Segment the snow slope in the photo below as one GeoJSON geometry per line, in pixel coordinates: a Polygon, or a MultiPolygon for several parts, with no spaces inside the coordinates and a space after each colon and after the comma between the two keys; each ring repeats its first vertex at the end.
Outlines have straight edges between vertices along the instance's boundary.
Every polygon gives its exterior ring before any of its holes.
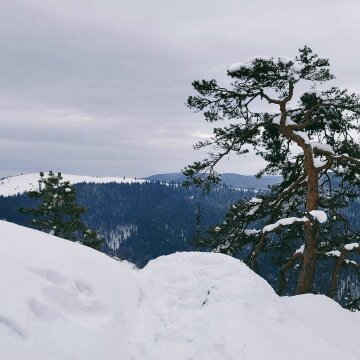
{"type": "Polygon", "coordinates": [[[173,360],[195,359],[200,360],[278,360],[359,359],[358,335],[360,328],[360,314],[347,312],[336,303],[323,296],[307,295],[289,298],[279,298],[267,283],[238,261],[225,255],[204,253],[180,253],[158,258],[141,270],[136,270],[127,262],[118,262],[92,249],[36,231],[0,221],[0,358],[8,360],[70,359],[173,360]]]}
{"type": "MultiPolygon", "coordinates": [[[[40,177],[39,173],[32,174],[28,174],[10,177],[0,180],[0,196],[10,196],[29,191],[34,190],[38,188],[38,181],[40,177]]],[[[113,183],[111,182],[120,183],[131,183],[135,182],[142,183],[147,180],[136,179],[132,178],[106,177],[84,176],[78,175],[62,174],[65,181],[69,181],[71,184],[82,183],[113,183]]]]}

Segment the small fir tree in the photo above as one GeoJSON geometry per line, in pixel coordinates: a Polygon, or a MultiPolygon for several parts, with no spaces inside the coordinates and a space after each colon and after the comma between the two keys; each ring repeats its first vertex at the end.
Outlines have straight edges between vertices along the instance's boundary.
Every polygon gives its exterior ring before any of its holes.
{"type": "Polygon", "coordinates": [[[76,203],[76,194],[75,187],[68,182],[70,181],[64,181],[61,173],[54,174],[51,170],[46,176],[42,171],[40,174],[39,186],[38,190],[29,192],[30,198],[40,201],[35,208],[21,208],[20,212],[33,215],[32,225],[36,228],[40,230],[62,238],[74,241],[78,241],[85,245],[93,248],[99,250],[102,241],[96,231],[90,230],[81,220],[81,215],[87,211],[76,203]]]}
{"type": "Polygon", "coordinates": [[[235,64],[229,67],[228,74],[232,81],[229,87],[220,86],[216,80],[192,82],[198,95],[189,97],[187,106],[203,113],[208,122],[231,121],[225,125],[220,125],[213,130],[214,136],[210,140],[199,142],[194,148],[214,147],[207,158],[185,168],[184,173],[188,178],[187,184],[194,184],[209,189],[211,184],[220,182],[220,177],[215,168],[220,161],[231,153],[243,155],[251,148],[268,163],[258,174],[258,178],[265,174],[281,175],[282,180],[270,188],[268,192],[248,201],[240,201],[233,205],[226,217],[225,222],[217,227],[210,245],[216,251],[243,257],[253,269],[257,270],[257,260],[261,252],[270,252],[279,268],[280,293],[286,288],[286,272],[301,264],[297,284],[297,293],[312,293],[317,262],[337,257],[328,295],[333,297],[341,267],[351,263],[346,258],[351,253],[360,253],[360,229],[354,229],[342,211],[351,201],[359,196],[360,174],[360,154],[359,137],[360,101],[359,96],[336,87],[320,90],[316,87],[334,78],[330,72],[328,59],[320,58],[305,46],[294,59],[282,58],[254,58],[245,64],[235,64]],[[308,90],[300,93],[307,86],[308,90]]]}

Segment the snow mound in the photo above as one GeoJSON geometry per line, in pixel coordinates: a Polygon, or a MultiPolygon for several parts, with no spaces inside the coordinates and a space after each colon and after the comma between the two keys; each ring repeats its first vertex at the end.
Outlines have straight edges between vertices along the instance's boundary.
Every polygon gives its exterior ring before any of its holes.
{"type": "Polygon", "coordinates": [[[127,262],[118,262],[92,249],[36,231],[0,221],[0,274],[2,289],[0,300],[0,353],[5,360],[26,359],[61,359],[183,360],[187,359],[206,360],[240,359],[263,360],[294,360],[337,359],[358,360],[360,355],[357,338],[360,329],[359,314],[348,312],[326,297],[311,295],[283,298],[278,297],[267,283],[238,261],[225,255],[204,253],[179,253],[159,258],[151,262],[143,270],[137,270],[127,262]]]}
{"type": "MultiPolygon", "coordinates": [[[[30,174],[21,175],[5,178],[0,180],[0,196],[11,196],[38,189],[38,182],[40,178],[39,172],[38,173],[30,174]]],[[[62,174],[64,180],[70,182],[70,184],[85,183],[135,183],[133,182],[142,183],[147,181],[145,180],[131,178],[111,177],[103,177],[87,176],[66,174],[62,174]]]]}

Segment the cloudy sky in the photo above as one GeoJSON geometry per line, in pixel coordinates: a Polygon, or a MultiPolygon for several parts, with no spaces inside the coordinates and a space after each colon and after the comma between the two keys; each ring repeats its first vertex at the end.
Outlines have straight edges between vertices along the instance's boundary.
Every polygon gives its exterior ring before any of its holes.
{"type": "MultiPolygon", "coordinates": [[[[300,2],[256,0],[181,0],[0,0],[0,177],[5,176],[51,169],[68,173],[105,176],[145,176],[156,173],[175,172],[203,156],[191,148],[193,144],[211,132],[211,126],[185,106],[186,98],[192,94],[191,82],[196,79],[217,78],[220,82],[226,78],[226,66],[255,55],[294,56],[299,48],[306,44],[322,56],[330,58],[333,71],[340,85],[360,92],[360,1],[304,0],[300,2]]],[[[262,164],[250,155],[245,159],[233,157],[221,167],[220,171],[254,174],[262,164]]]]}

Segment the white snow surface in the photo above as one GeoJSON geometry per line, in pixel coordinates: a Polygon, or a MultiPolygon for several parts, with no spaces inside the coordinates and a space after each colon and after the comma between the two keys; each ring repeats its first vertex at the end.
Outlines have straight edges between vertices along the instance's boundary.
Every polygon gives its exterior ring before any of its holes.
{"type": "Polygon", "coordinates": [[[308,136],[305,132],[299,131],[293,131],[293,133],[297,135],[303,139],[305,144],[310,144],[310,140],[308,136]]]}
{"type": "MultiPolygon", "coordinates": [[[[40,178],[39,173],[35,173],[31,174],[27,174],[10,177],[0,180],[0,196],[11,196],[38,189],[38,182],[40,178]]],[[[147,181],[145,180],[131,178],[115,177],[104,177],[88,176],[65,174],[62,173],[63,180],[68,181],[72,184],[83,183],[131,183],[135,182],[142,183],[147,181]]]]}
{"type": "MultiPolygon", "coordinates": [[[[250,216],[255,214],[255,213],[260,207],[260,205],[256,205],[251,208],[250,209],[246,214],[246,216],[250,216]]],[[[257,204],[261,204],[263,200],[260,198],[259,198],[254,197],[249,200],[249,203],[257,204]]]]}
{"type": "Polygon", "coordinates": [[[323,223],[327,221],[327,216],[325,212],[321,210],[313,210],[309,212],[314,218],[316,218],[319,223],[323,223]]]}
{"type": "Polygon", "coordinates": [[[331,250],[333,251],[326,252],[327,257],[328,256],[331,256],[340,257],[341,253],[340,251],[336,250],[331,250]]]}
{"type": "Polygon", "coordinates": [[[239,63],[235,63],[228,66],[227,68],[230,73],[236,72],[236,71],[240,70],[241,66],[242,67],[246,65],[243,63],[237,62],[239,63]]]}
{"type": "Polygon", "coordinates": [[[260,207],[260,205],[257,205],[253,207],[244,215],[249,216],[254,215],[256,212],[260,207]]]}
{"type": "Polygon", "coordinates": [[[295,251],[294,255],[299,253],[303,254],[304,253],[305,245],[304,244],[299,247],[301,248],[299,248],[295,251]]]}
{"type": "Polygon", "coordinates": [[[260,198],[253,197],[248,201],[251,203],[262,203],[263,200],[260,198]]]}
{"type": "Polygon", "coordinates": [[[248,58],[245,62],[239,62],[232,64],[227,67],[228,71],[231,73],[235,72],[239,70],[243,67],[245,67],[244,68],[253,66],[253,63],[257,60],[263,60],[268,61],[272,60],[272,58],[268,56],[256,56],[248,58]]]}
{"type": "Polygon", "coordinates": [[[354,249],[359,247],[359,243],[349,243],[351,244],[347,244],[343,247],[347,250],[350,251],[354,250],[354,249]]]}
{"type": "Polygon", "coordinates": [[[269,285],[238,260],[222,254],[206,253],[178,253],[151,261],[143,270],[137,270],[129,263],[116,261],[92,249],[36,231],[1,221],[0,226],[0,268],[1,286],[0,309],[0,358],[6,360],[38,360],[42,359],[61,360],[119,360],[236,360],[240,359],[261,360],[303,360],[334,359],[359,360],[358,335],[360,327],[360,313],[349,312],[330,299],[320,295],[307,295],[279,298],[269,285]]]}
{"type": "Polygon", "coordinates": [[[263,227],[263,233],[270,232],[274,230],[280,226],[286,226],[291,225],[296,222],[304,222],[308,221],[308,218],[304,217],[300,218],[296,217],[291,217],[287,218],[283,218],[272,224],[269,224],[263,227]]]}
{"type": "Polygon", "coordinates": [[[253,235],[257,234],[261,232],[261,230],[253,229],[245,229],[244,232],[245,235],[253,235]]]}
{"type": "MultiPolygon", "coordinates": [[[[285,126],[295,125],[296,123],[293,121],[292,121],[290,117],[287,117],[285,122],[285,126]]],[[[272,121],[273,124],[280,125],[281,120],[280,116],[276,116],[278,117],[274,117],[272,121]]]]}
{"type": "Polygon", "coordinates": [[[316,141],[312,141],[311,144],[310,144],[313,149],[315,148],[320,150],[323,151],[328,152],[332,154],[335,154],[334,150],[331,145],[317,142],[316,141]]]}
{"type": "Polygon", "coordinates": [[[320,168],[327,164],[327,160],[322,160],[318,158],[314,158],[313,160],[315,169],[316,168],[320,168]]]}

